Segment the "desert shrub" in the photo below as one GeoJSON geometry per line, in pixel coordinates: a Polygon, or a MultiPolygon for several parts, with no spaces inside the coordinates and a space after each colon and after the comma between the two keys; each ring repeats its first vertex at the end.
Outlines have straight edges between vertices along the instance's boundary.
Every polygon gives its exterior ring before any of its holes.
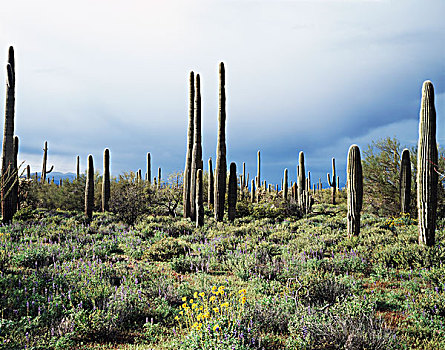
{"type": "Polygon", "coordinates": [[[169,237],[165,237],[151,245],[145,253],[145,257],[150,260],[161,261],[167,261],[173,258],[178,256],[185,255],[190,248],[190,245],[185,241],[181,239],[177,238],[169,237]]]}

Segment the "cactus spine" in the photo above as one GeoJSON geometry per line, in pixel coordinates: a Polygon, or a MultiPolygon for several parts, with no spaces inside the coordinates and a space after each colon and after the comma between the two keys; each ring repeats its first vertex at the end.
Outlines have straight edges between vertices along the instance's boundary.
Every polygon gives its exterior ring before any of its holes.
{"type": "Polygon", "coordinates": [[[213,208],[214,202],[214,178],[213,169],[212,160],[213,159],[209,158],[208,163],[209,180],[208,181],[208,207],[209,209],[213,208]]]}
{"type": "Polygon", "coordinates": [[[1,194],[3,223],[10,223],[14,214],[14,208],[13,197],[11,193],[11,188],[13,184],[14,140],[14,128],[15,106],[15,67],[14,50],[12,46],[9,48],[7,68],[6,94],[5,117],[4,132],[2,150],[2,175],[1,194]]]}
{"type": "Polygon", "coordinates": [[[47,170],[47,153],[48,149],[47,145],[47,141],[45,141],[44,147],[43,151],[44,151],[43,155],[43,159],[41,177],[41,181],[43,184],[46,180],[46,176],[50,173],[51,173],[54,167],[55,166],[51,166],[50,170],[47,170]]]}
{"type": "Polygon", "coordinates": [[[400,175],[400,179],[399,183],[400,187],[400,193],[401,213],[410,213],[411,189],[411,168],[410,153],[408,149],[404,149],[402,152],[401,160],[400,175]]]}
{"type": "Polygon", "coordinates": [[[87,217],[88,221],[91,221],[93,212],[94,200],[94,173],[93,156],[90,154],[88,157],[87,176],[85,190],[85,214],[87,217]]]}
{"type": "Polygon", "coordinates": [[[150,185],[151,181],[151,156],[150,152],[147,152],[146,167],[146,180],[150,185]]]}
{"type": "Polygon", "coordinates": [[[200,75],[196,73],[195,84],[195,96],[194,119],[193,149],[192,153],[191,170],[191,189],[190,193],[191,199],[191,216],[192,220],[196,220],[196,178],[197,170],[202,168],[202,156],[201,133],[201,104],[200,81],[200,75]]]}
{"type": "Polygon", "coordinates": [[[202,169],[198,169],[196,173],[196,223],[196,227],[200,227],[203,226],[204,222],[204,215],[203,194],[203,173],[202,169]]]}
{"type": "Polygon", "coordinates": [[[222,221],[224,216],[224,209],[226,185],[227,168],[226,155],[225,127],[226,121],[226,105],[225,82],[225,70],[224,65],[221,61],[219,68],[219,104],[218,127],[217,152],[215,184],[215,217],[216,221],[222,221]]]}
{"type": "Polygon", "coordinates": [[[283,199],[286,200],[287,200],[288,194],[288,171],[287,167],[284,171],[283,186],[283,199]]]}
{"type": "Polygon", "coordinates": [[[434,245],[435,241],[435,235],[437,202],[438,176],[436,168],[438,161],[438,151],[436,141],[436,115],[434,99],[434,87],[430,81],[424,81],[422,89],[422,96],[420,114],[418,147],[417,170],[417,201],[419,228],[419,244],[430,246],[434,245]]]}
{"type": "Polygon", "coordinates": [[[110,188],[110,157],[109,150],[107,147],[104,151],[103,160],[103,168],[104,166],[103,172],[102,193],[102,212],[109,211],[110,188]]]}
{"type": "Polygon", "coordinates": [[[236,165],[233,161],[230,165],[229,175],[228,194],[228,217],[229,221],[233,222],[235,218],[236,214],[237,193],[237,182],[236,169],[236,165]]]}
{"type": "Polygon", "coordinates": [[[335,158],[332,158],[332,182],[329,173],[327,173],[327,178],[329,186],[332,188],[332,204],[335,205],[336,203],[336,193],[337,185],[336,178],[337,180],[335,162],[335,158]]]}
{"type": "Polygon", "coordinates": [[[360,231],[360,213],[362,208],[363,192],[363,183],[362,168],[360,150],[357,145],[351,145],[349,149],[347,163],[347,205],[348,209],[347,218],[347,227],[349,235],[358,235],[360,231]]]}
{"type": "Polygon", "coordinates": [[[191,217],[191,173],[192,161],[193,145],[194,123],[194,100],[195,98],[194,73],[192,70],[190,73],[189,86],[189,118],[188,122],[187,145],[187,149],[185,166],[184,175],[183,198],[183,214],[184,218],[191,217]]]}
{"type": "Polygon", "coordinates": [[[297,180],[298,198],[298,204],[302,209],[304,206],[304,202],[303,193],[306,187],[305,171],[304,158],[304,154],[302,150],[299,154],[299,164],[297,168],[297,172],[298,176],[297,180]]]}

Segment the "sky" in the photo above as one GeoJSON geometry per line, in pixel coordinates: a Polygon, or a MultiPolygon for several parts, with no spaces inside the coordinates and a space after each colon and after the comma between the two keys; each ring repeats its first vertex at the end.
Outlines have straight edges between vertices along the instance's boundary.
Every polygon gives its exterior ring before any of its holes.
{"type": "MultiPolygon", "coordinates": [[[[371,141],[396,136],[404,146],[414,146],[417,142],[422,81],[431,80],[435,87],[438,143],[445,145],[445,0],[366,0],[309,0],[204,0],[76,0],[16,0],[5,2],[0,13],[0,68],[0,81],[6,81],[6,66],[8,47],[14,45],[16,57],[16,107],[15,132],[20,138],[19,160],[31,165],[31,172],[40,171],[44,142],[48,140],[48,167],[54,164],[54,171],[75,172],[77,154],[85,171],[88,153],[93,155],[96,170],[102,172],[103,149],[110,148],[112,175],[146,168],[146,153],[151,152],[153,175],[160,166],[164,175],[184,170],[187,137],[189,72],[193,70],[201,75],[203,157],[205,170],[209,156],[215,161],[218,111],[218,63],[224,62],[226,69],[227,121],[227,163],[235,162],[240,172],[244,161],[251,178],[256,174],[257,151],[261,150],[262,176],[269,183],[280,183],[285,168],[289,169],[290,180],[295,180],[299,151],[305,152],[306,169],[311,171],[313,181],[319,178],[326,184],[326,173],[331,171],[331,158],[335,156],[341,184],[344,185],[347,152],[350,144],[358,144],[363,152],[371,141]]],[[[5,95],[5,83],[0,85],[0,97],[5,95]]],[[[4,97],[1,106],[4,111],[4,97]]]]}

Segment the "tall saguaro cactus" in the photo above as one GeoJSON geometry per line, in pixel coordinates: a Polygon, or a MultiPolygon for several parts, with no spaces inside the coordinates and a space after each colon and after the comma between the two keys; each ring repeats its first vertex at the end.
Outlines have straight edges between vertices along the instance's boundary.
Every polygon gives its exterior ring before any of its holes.
{"type": "Polygon", "coordinates": [[[236,206],[238,193],[237,192],[237,184],[236,165],[233,161],[230,165],[229,175],[228,194],[228,220],[232,222],[234,221],[236,214],[236,206]]]}
{"type": "Polygon", "coordinates": [[[363,194],[363,183],[362,168],[360,150],[357,145],[351,145],[349,149],[347,163],[347,205],[348,209],[347,218],[347,227],[349,235],[358,235],[360,231],[360,213],[362,208],[363,194]]]}
{"type": "Polygon", "coordinates": [[[410,154],[409,150],[405,148],[402,152],[401,160],[399,185],[400,187],[400,193],[401,213],[410,213],[411,189],[411,167],[410,154]]]}
{"type": "Polygon", "coordinates": [[[204,225],[204,215],[203,194],[203,171],[202,169],[198,169],[196,173],[196,223],[196,227],[200,227],[204,225]]]}
{"type": "Polygon", "coordinates": [[[93,212],[94,202],[94,173],[93,156],[90,154],[88,157],[87,170],[87,174],[85,190],[85,214],[87,217],[89,221],[91,221],[93,212]]]}
{"type": "Polygon", "coordinates": [[[261,176],[260,178],[261,172],[261,163],[260,152],[258,149],[257,156],[257,184],[256,182],[257,188],[261,187],[261,176]]]}
{"type": "Polygon", "coordinates": [[[226,154],[225,126],[226,122],[226,105],[225,82],[225,69],[224,64],[222,61],[219,66],[219,103],[218,126],[217,151],[215,184],[215,217],[216,221],[222,221],[224,216],[224,210],[226,186],[227,167],[226,154]]]}
{"type": "Polygon", "coordinates": [[[14,50],[12,46],[9,48],[7,68],[6,93],[5,118],[4,131],[2,149],[2,189],[1,194],[3,223],[10,223],[14,214],[14,204],[11,190],[14,180],[13,172],[14,154],[14,128],[15,106],[15,65],[14,50]]]}
{"type": "Polygon", "coordinates": [[[191,198],[190,202],[191,204],[191,208],[190,212],[192,220],[195,220],[196,216],[196,178],[197,170],[202,168],[202,155],[201,132],[201,104],[200,81],[200,75],[196,73],[195,82],[195,96],[194,119],[193,149],[192,153],[191,170],[191,189],[190,194],[191,198]]]}
{"type": "Polygon", "coordinates": [[[332,158],[332,182],[329,173],[327,173],[327,178],[329,186],[332,188],[332,204],[335,205],[336,203],[336,193],[337,185],[336,180],[337,178],[336,173],[335,162],[335,158],[332,158]]]}
{"type": "Polygon", "coordinates": [[[287,167],[284,171],[283,184],[283,189],[282,193],[284,201],[285,200],[287,200],[288,194],[288,171],[287,167]]]}
{"type": "Polygon", "coordinates": [[[46,140],[44,146],[43,152],[44,151],[43,155],[43,159],[41,177],[41,182],[44,183],[45,183],[46,179],[46,176],[50,173],[51,173],[54,167],[55,166],[51,166],[50,170],[47,170],[47,153],[48,149],[47,142],[46,140]]]}
{"type": "Polygon", "coordinates": [[[419,244],[430,246],[434,245],[435,241],[435,235],[437,203],[438,177],[435,167],[438,163],[438,151],[436,141],[436,115],[434,99],[434,89],[433,84],[429,81],[424,81],[422,89],[422,96],[420,114],[418,147],[417,168],[417,198],[419,237],[419,244]]]}
{"type": "Polygon", "coordinates": [[[297,180],[298,200],[298,204],[300,207],[304,207],[305,200],[304,199],[304,193],[306,186],[305,170],[304,159],[304,154],[302,150],[299,154],[299,164],[297,168],[297,180]]]}
{"type": "Polygon", "coordinates": [[[151,182],[151,156],[150,152],[147,152],[146,167],[146,180],[148,183],[149,185],[151,182]]]}
{"type": "Polygon", "coordinates": [[[214,176],[213,171],[212,160],[213,159],[209,158],[208,163],[208,170],[209,174],[208,185],[208,207],[209,209],[213,208],[214,202],[214,176]]]}
{"type": "Polygon", "coordinates": [[[77,156],[76,161],[76,179],[79,179],[80,175],[80,158],[81,157],[77,156]]]}
{"type": "Polygon", "coordinates": [[[254,203],[255,201],[255,182],[252,178],[251,183],[251,203],[254,203]]]}
{"type": "Polygon", "coordinates": [[[109,150],[108,148],[104,150],[103,161],[103,168],[104,166],[103,172],[102,193],[102,212],[108,211],[109,210],[110,188],[110,155],[109,150]]]}
{"type": "Polygon", "coordinates": [[[187,147],[185,167],[184,173],[183,200],[183,214],[184,218],[191,217],[191,175],[192,159],[193,147],[194,123],[195,83],[194,72],[192,71],[190,72],[189,91],[189,117],[188,124],[187,143],[187,147]]]}
{"type": "Polygon", "coordinates": [[[13,167],[13,185],[11,195],[12,195],[13,215],[14,215],[19,208],[19,199],[18,195],[19,185],[18,162],[19,139],[16,135],[14,138],[14,143],[13,148],[14,152],[13,167]]]}

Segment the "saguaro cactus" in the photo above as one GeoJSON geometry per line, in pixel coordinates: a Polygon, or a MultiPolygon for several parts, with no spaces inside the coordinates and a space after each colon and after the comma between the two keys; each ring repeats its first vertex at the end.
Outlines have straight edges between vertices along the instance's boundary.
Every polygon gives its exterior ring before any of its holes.
{"type": "Polygon", "coordinates": [[[226,120],[226,105],[225,82],[225,70],[224,65],[221,61],[219,68],[219,104],[218,127],[217,152],[215,184],[215,217],[216,221],[222,221],[224,216],[224,209],[226,185],[227,168],[226,153],[225,128],[226,120]]]}
{"type": "Polygon", "coordinates": [[[19,199],[18,195],[19,185],[18,162],[18,158],[19,140],[18,136],[15,136],[14,139],[13,152],[14,150],[13,171],[13,185],[11,194],[12,196],[12,201],[13,209],[12,207],[13,215],[14,215],[19,208],[19,199]]]}
{"type": "Polygon", "coordinates": [[[358,235],[360,231],[360,213],[362,208],[363,192],[363,183],[362,168],[360,150],[357,145],[352,145],[349,149],[347,163],[347,205],[348,209],[347,218],[347,227],[349,235],[358,235]]]}
{"type": "Polygon", "coordinates": [[[401,213],[410,213],[411,189],[411,167],[410,154],[409,150],[405,148],[402,152],[401,161],[399,187],[400,185],[400,195],[401,213]]]}
{"type": "Polygon", "coordinates": [[[203,226],[204,222],[204,215],[203,194],[203,173],[202,169],[198,169],[196,173],[196,223],[196,227],[200,227],[203,226]]]}
{"type": "Polygon", "coordinates": [[[26,169],[27,177],[28,180],[31,179],[31,172],[30,165],[27,165],[26,169]]]}
{"type": "Polygon", "coordinates": [[[191,190],[190,194],[191,198],[191,208],[190,212],[192,220],[195,220],[196,212],[196,178],[197,170],[202,168],[202,156],[201,133],[201,104],[200,81],[200,75],[196,73],[195,84],[195,92],[194,123],[193,146],[191,166],[191,190]]]}
{"type": "Polygon", "coordinates": [[[251,180],[251,203],[254,203],[255,201],[255,181],[253,180],[251,180]]]}
{"type": "Polygon", "coordinates": [[[335,158],[332,158],[332,182],[329,173],[327,173],[327,178],[329,186],[332,188],[332,204],[335,205],[336,203],[336,193],[337,185],[336,180],[337,178],[336,173],[335,162],[335,158]]]}
{"type": "Polygon", "coordinates": [[[2,175],[1,194],[3,223],[7,223],[11,222],[14,212],[14,205],[11,190],[14,180],[13,172],[14,152],[14,128],[15,106],[15,67],[14,50],[12,46],[9,49],[7,68],[6,93],[5,118],[2,152],[2,175]]]}
{"type": "Polygon", "coordinates": [[[305,169],[304,160],[304,154],[302,150],[299,154],[299,163],[297,173],[298,177],[297,179],[298,199],[298,204],[300,207],[304,207],[304,205],[305,201],[303,197],[303,193],[306,187],[305,169]]]}
{"type": "Polygon", "coordinates": [[[189,91],[189,117],[188,124],[187,143],[187,147],[185,167],[184,173],[183,200],[183,214],[184,218],[191,217],[191,177],[192,157],[193,149],[194,141],[193,143],[194,127],[194,103],[195,95],[194,72],[192,71],[190,72],[189,91]]]}
{"type": "Polygon", "coordinates": [[[107,147],[104,151],[103,160],[103,172],[102,193],[102,212],[108,211],[109,210],[110,188],[110,155],[109,150],[107,147]]]}
{"type": "Polygon", "coordinates": [[[87,217],[89,221],[91,221],[93,212],[94,202],[94,173],[93,156],[90,154],[88,157],[87,174],[85,190],[85,214],[87,217]]]}
{"type": "Polygon", "coordinates": [[[151,156],[150,152],[147,152],[146,169],[146,180],[150,185],[151,181],[151,156]]]}
{"type": "Polygon", "coordinates": [[[210,209],[213,207],[214,203],[214,176],[213,171],[212,160],[213,159],[209,158],[208,163],[209,180],[208,181],[208,208],[210,209]]]}
{"type": "Polygon", "coordinates": [[[228,194],[228,219],[233,222],[235,218],[236,214],[237,193],[237,184],[236,165],[233,161],[230,165],[229,175],[228,194]]]}
{"type": "Polygon", "coordinates": [[[422,89],[422,95],[420,115],[417,166],[417,199],[419,235],[419,244],[424,244],[428,246],[434,245],[435,241],[435,236],[437,201],[438,179],[438,175],[435,168],[438,163],[438,151],[436,141],[436,115],[434,99],[434,91],[433,84],[429,81],[424,81],[422,89]]]}
{"type": "Polygon", "coordinates": [[[81,157],[77,156],[76,161],[76,179],[79,179],[80,175],[80,158],[81,157]]]}
{"type": "Polygon", "coordinates": [[[261,180],[260,176],[261,172],[260,170],[261,164],[260,152],[258,149],[257,156],[257,179],[256,177],[257,183],[256,182],[257,188],[260,188],[261,186],[261,180]]]}
{"type": "Polygon", "coordinates": [[[43,159],[41,177],[41,181],[43,184],[46,180],[46,176],[50,173],[51,173],[54,167],[55,166],[51,166],[50,170],[47,170],[47,153],[48,149],[47,142],[46,140],[44,146],[43,152],[44,151],[43,155],[43,159]]]}
{"type": "Polygon", "coordinates": [[[287,167],[284,171],[283,185],[283,189],[282,193],[284,201],[285,200],[287,200],[288,194],[288,171],[287,167]]]}

